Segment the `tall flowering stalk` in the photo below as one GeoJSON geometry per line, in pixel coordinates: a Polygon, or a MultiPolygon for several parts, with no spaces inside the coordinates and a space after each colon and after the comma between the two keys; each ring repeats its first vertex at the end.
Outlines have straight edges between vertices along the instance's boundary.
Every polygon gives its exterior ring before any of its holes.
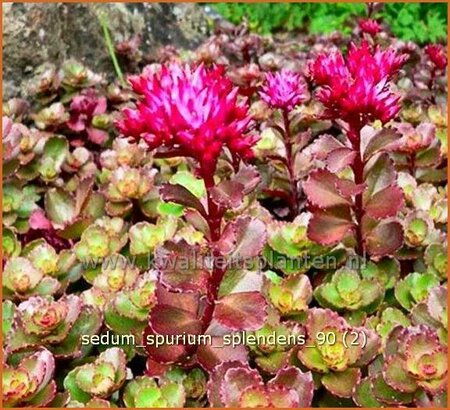
{"type": "Polygon", "coordinates": [[[296,155],[295,138],[292,131],[292,110],[307,99],[308,90],[305,82],[301,74],[284,69],[278,72],[266,74],[266,80],[260,92],[261,98],[272,108],[280,111],[282,119],[281,127],[275,127],[281,134],[286,154],[285,158],[281,157],[277,157],[286,167],[288,174],[290,188],[289,205],[292,220],[298,214],[299,208],[299,203],[298,180],[295,174],[294,164],[296,155]]]}
{"type": "MultiPolygon", "coordinates": [[[[430,76],[428,83],[428,88],[432,92],[435,85],[436,79],[439,74],[445,74],[445,70],[447,66],[447,57],[445,52],[445,48],[439,44],[429,44],[424,50],[429,59],[431,63],[431,67],[430,76]]],[[[432,96],[433,101],[435,96],[432,96]]]]}
{"type": "MultiPolygon", "coordinates": [[[[133,88],[141,98],[135,109],[124,109],[122,118],[116,125],[124,135],[145,140],[151,150],[155,150],[155,156],[181,156],[193,158],[197,166],[198,175],[203,179],[206,190],[206,197],[204,202],[182,185],[166,184],[159,190],[163,199],[183,205],[189,209],[186,214],[199,230],[203,231],[208,241],[209,253],[212,257],[212,263],[207,266],[204,249],[199,246],[190,246],[185,242],[168,242],[156,251],[156,264],[160,272],[160,280],[157,305],[152,311],[145,335],[162,334],[173,334],[167,324],[178,328],[178,333],[202,334],[207,331],[213,319],[228,329],[239,330],[253,330],[261,326],[265,318],[265,299],[259,292],[252,290],[218,297],[220,284],[227,270],[226,264],[216,263],[219,258],[227,255],[253,257],[261,250],[265,239],[264,223],[249,217],[239,218],[224,225],[224,215],[226,211],[240,206],[245,195],[254,189],[259,181],[258,173],[251,167],[246,166],[242,163],[252,157],[252,147],[258,139],[249,133],[251,121],[248,102],[238,97],[238,90],[224,74],[223,68],[215,66],[211,68],[169,65],[156,72],[146,72],[142,75],[129,78],[133,88]],[[222,153],[234,172],[233,176],[218,183],[214,178],[219,157],[222,153]],[[178,266],[177,260],[189,258],[189,268],[178,266]],[[174,265],[171,269],[163,262],[173,258],[174,265]],[[236,310],[243,311],[236,316],[236,310]]],[[[209,355],[196,350],[193,346],[183,344],[162,349],[151,347],[147,349],[152,360],[162,363],[183,362],[196,353],[203,367],[213,367],[209,355]]]]}
{"type": "MultiPolygon", "coordinates": [[[[393,141],[397,137],[395,133],[372,133],[367,138],[370,142],[362,148],[361,134],[364,127],[377,119],[384,124],[395,118],[400,109],[399,96],[391,90],[390,83],[393,76],[406,61],[406,55],[399,55],[392,49],[382,50],[378,47],[372,49],[367,42],[363,42],[359,47],[352,44],[346,58],[338,51],[325,55],[320,55],[310,66],[311,76],[318,86],[317,97],[326,107],[326,114],[329,118],[342,120],[347,124],[345,130],[350,147],[342,145],[329,156],[330,165],[335,172],[349,165],[353,171],[354,181],[340,179],[329,171],[322,170],[312,175],[304,184],[305,191],[311,204],[322,210],[316,213],[311,226],[311,234],[315,239],[320,228],[318,224],[330,219],[335,207],[340,208],[345,215],[340,214],[344,221],[334,226],[336,235],[321,239],[322,242],[340,240],[350,229],[355,231],[357,253],[361,256],[366,252],[366,246],[372,241],[372,251],[378,254],[383,246],[380,235],[399,231],[393,227],[380,229],[376,237],[371,237],[366,231],[375,225],[369,218],[379,219],[395,216],[402,203],[401,190],[392,183],[384,187],[383,191],[375,192],[376,187],[371,185],[370,170],[365,168],[372,157],[380,152],[383,146],[393,141]],[[353,225],[347,206],[352,208],[355,220],[353,225]],[[327,187],[321,194],[318,185],[327,187]],[[379,140],[379,146],[374,143],[379,140]]],[[[372,160],[371,165],[380,159],[372,160]]]]}

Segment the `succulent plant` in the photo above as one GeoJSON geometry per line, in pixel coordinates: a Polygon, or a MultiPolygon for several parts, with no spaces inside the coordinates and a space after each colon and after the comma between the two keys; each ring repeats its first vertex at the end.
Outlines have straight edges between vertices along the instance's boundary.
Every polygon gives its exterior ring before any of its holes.
{"type": "Polygon", "coordinates": [[[282,279],[274,275],[270,275],[271,282],[268,286],[268,292],[269,300],[276,309],[284,316],[293,315],[306,311],[312,299],[312,287],[307,275],[297,274],[282,279]]]}
{"type": "Polygon", "coordinates": [[[55,358],[63,358],[78,357],[87,351],[81,344],[81,336],[96,334],[101,327],[102,319],[99,311],[95,307],[84,305],[79,296],[69,295],[61,298],[56,301],[50,296],[45,297],[35,296],[19,304],[16,310],[12,327],[7,339],[7,349],[11,352],[17,352],[31,347],[44,346],[52,352],[55,358]]]}
{"type": "Polygon", "coordinates": [[[431,273],[423,273],[413,272],[397,283],[395,289],[395,294],[396,298],[403,308],[410,310],[416,303],[421,302],[426,298],[431,288],[439,285],[439,279],[431,273]]]}
{"type": "Polygon", "coordinates": [[[307,272],[310,268],[323,269],[335,269],[343,260],[346,254],[345,249],[334,249],[331,247],[323,246],[312,241],[307,236],[308,219],[308,214],[300,214],[293,222],[289,223],[273,222],[268,227],[268,242],[264,252],[264,255],[269,265],[288,274],[299,272],[307,272]]]}
{"type": "Polygon", "coordinates": [[[168,381],[159,385],[156,379],[145,376],[140,376],[128,383],[124,389],[123,400],[126,407],[139,408],[160,408],[183,407],[185,400],[185,391],[182,384],[168,381]]]}
{"type": "Polygon", "coordinates": [[[147,323],[147,319],[151,310],[156,304],[157,300],[156,295],[156,282],[157,276],[155,271],[149,271],[141,276],[129,287],[118,292],[114,295],[110,295],[103,293],[105,300],[105,322],[108,327],[120,334],[128,334],[133,333],[138,339],[142,339],[142,331],[147,323]]]}
{"type": "Polygon", "coordinates": [[[125,221],[118,217],[111,218],[105,217],[97,220],[84,231],[79,242],[75,246],[74,250],[76,255],[79,260],[85,262],[100,261],[104,258],[118,252],[126,243],[128,238],[125,221]]]}
{"type": "Polygon", "coordinates": [[[311,308],[308,312],[306,327],[307,336],[306,343],[298,350],[298,358],[307,368],[322,375],[321,380],[322,385],[334,395],[341,397],[351,397],[353,388],[361,378],[361,371],[359,367],[370,362],[377,354],[380,343],[380,339],[376,333],[365,328],[351,328],[345,320],[336,313],[327,309],[311,308]]]}
{"type": "Polygon", "coordinates": [[[3,405],[6,407],[44,407],[49,406],[55,396],[56,390],[56,384],[53,378],[55,370],[55,359],[49,351],[41,347],[38,351],[25,357],[15,366],[7,364],[3,367],[2,377],[3,405]]]}
{"type": "Polygon", "coordinates": [[[333,309],[337,311],[347,310],[352,311],[364,311],[368,313],[372,313],[382,301],[384,296],[384,289],[382,285],[379,281],[372,279],[362,279],[356,271],[344,267],[336,271],[332,276],[330,281],[317,287],[314,292],[314,296],[321,306],[333,309]]]}
{"type": "MultiPolygon", "coordinates": [[[[237,5],[234,20],[248,14],[238,26],[214,15],[211,33],[195,33],[196,50],[182,50],[169,43],[151,53],[140,35],[143,9],[130,20],[118,9],[100,24],[118,79],[91,71],[91,61],[46,62],[37,68],[27,62],[26,78],[8,82],[6,93],[18,91],[22,97],[3,101],[3,170],[2,287],[3,407],[106,408],[228,407],[333,408],[447,407],[448,308],[447,303],[448,135],[445,43],[424,45],[394,37],[393,13],[401,6],[371,3],[365,8],[359,5],[353,31],[319,34],[323,22],[313,18],[314,30],[264,35],[266,21],[255,27],[253,13],[282,19],[288,29],[299,16],[283,5],[237,5]]],[[[76,20],[84,10],[63,6],[76,20]]],[[[295,9],[305,16],[318,5],[295,9]]],[[[440,11],[424,25],[439,21],[440,11]]],[[[399,13],[399,21],[411,15],[399,13]]]]}
{"type": "Polygon", "coordinates": [[[89,363],[76,367],[68,373],[64,381],[65,388],[69,391],[70,399],[77,402],[86,403],[95,398],[106,399],[119,389],[124,384],[126,377],[126,357],[124,352],[119,348],[113,347],[99,354],[97,358],[89,363]]]}
{"type": "Polygon", "coordinates": [[[208,397],[211,404],[215,407],[261,407],[265,406],[287,408],[309,407],[312,399],[313,382],[311,372],[303,373],[296,367],[288,366],[283,368],[271,379],[265,384],[257,370],[250,368],[248,364],[232,361],[226,361],[214,368],[208,383],[208,397]]]}
{"type": "Polygon", "coordinates": [[[430,396],[437,396],[445,390],[447,382],[447,362],[445,358],[448,349],[441,344],[435,331],[424,325],[405,327],[398,326],[391,331],[384,354],[384,363],[379,371],[373,374],[356,386],[355,392],[356,400],[361,405],[368,405],[364,396],[372,396],[376,402],[386,405],[406,405],[412,403],[415,397],[425,393],[430,396]]]}

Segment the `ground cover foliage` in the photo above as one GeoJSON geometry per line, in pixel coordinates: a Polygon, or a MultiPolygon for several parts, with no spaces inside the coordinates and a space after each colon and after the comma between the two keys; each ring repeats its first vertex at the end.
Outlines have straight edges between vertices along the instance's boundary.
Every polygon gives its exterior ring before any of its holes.
{"type": "Polygon", "coordinates": [[[89,62],[68,61],[57,67],[50,62],[34,69],[33,76],[23,84],[24,97],[3,102],[3,405],[9,407],[445,407],[447,396],[447,61],[445,44],[418,44],[393,37],[386,22],[373,17],[371,5],[368,18],[357,19],[350,31],[329,34],[263,35],[253,33],[246,22],[236,25],[219,20],[210,38],[192,52],[182,52],[171,46],[163,47],[157,56],[142,55],[139,37],[113,45],[119,79],[110,79],[89,69],[89,62]]]}

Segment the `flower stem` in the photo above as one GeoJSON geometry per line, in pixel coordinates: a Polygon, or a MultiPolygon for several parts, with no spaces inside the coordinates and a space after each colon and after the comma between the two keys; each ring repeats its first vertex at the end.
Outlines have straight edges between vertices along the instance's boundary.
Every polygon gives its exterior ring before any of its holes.
{"type": "Polygon", "coordinates": [[[223,266],[218,266],[217,259],[220,255],[219,251],[212,247],[213,243],[219,240],[221,235],[221,224],[223,213],[212,199],[211,194],[211,189],[215,186],[214,181],[213,174],[209,172],[202,172],[202,176],[204,181],[207,195],[208,210],[207,215],[207,221],[210,232],[209,246],[212,251],[212,274],[208,283],[207,290],[207,295],[206,306],[202,318],[203,327],[205,331],[211,322],[219,289],[225,270],[223,266]]]}
{"type": "MultiPolygon", "coordinates": [[[[349,132],[353,148],[356,152],[356,156],[352,165],[352,169],[354,174],[355,185],[359,185],[363,183],[364,162],[362,160],[360,146],[360,127],[354,127],[349,132]]],[[[364,256],[364,244],[362,232],[362,220],[364,212],[363,209],[363,193],[355,194],[354,211],[356,223],[355,229],[356,231],[356,250],[358,255],[362,257],[364,256]]]]}
{"type": "Polygon", "coordinates": [[[121,84],[125,85],[124,77],[116,56],[113,44],[109,33],[108,24],[104,15],[100,15],[99,18],[100,24],[102,27],[104,37],[108,50],[111,59],[117,76],[121,84]]]}
{"type": "Polygon", "coordinates": [[[415,153],[411,153],[408,158],[408,166],[410,174],[414,177],[415,177],[415,169],[416,155],[415,153]]]}
{"type": "Polygon", "coordinates": [[[285,131],[283,141],[285,146],[286,154],[286,165],[288,172],[291,191],[291,197],[289,202],[291,219],[294,219],[298,214],[299,209],[298,204],[298,196],[297,181],[295,176],[294,165],[294,159],[292,143],[292,139],[290,127],[290,123],[289,114],[287,110],[283,110],[282,113],[283,117],[284,129],[285,131]]]}

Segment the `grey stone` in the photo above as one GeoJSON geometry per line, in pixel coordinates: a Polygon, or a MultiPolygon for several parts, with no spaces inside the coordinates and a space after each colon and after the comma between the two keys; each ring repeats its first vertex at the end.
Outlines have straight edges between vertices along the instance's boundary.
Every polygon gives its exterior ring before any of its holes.
{"type": "Polygon", "coordinates": [[[193,49],[205,39],[208,29],[208,19],[200,5],[189,3],[3,3],[3,99],[9,98],[20,94],[20,84],[28,78],[35,67],[47,61],[58,65],[67,58],[74,58],[81,61],[94,71],[113,75],[113,67],[105,43],[98,17],[99,13],[104,13],[114,42],[130,39],[134,35],[140,35],[142,39],[142,52],[152,54],[161,46],[170,44],[183,49],[193,49]]]}

